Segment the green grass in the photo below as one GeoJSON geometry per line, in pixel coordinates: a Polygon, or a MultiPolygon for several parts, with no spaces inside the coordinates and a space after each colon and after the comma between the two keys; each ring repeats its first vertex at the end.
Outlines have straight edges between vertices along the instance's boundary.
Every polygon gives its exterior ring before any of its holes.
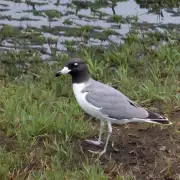
{"type": "MultiPolygon", "coordinates": [[[[71,86],[71,80],[69,76],[55,78],[55,71],[62,68],[68,57],[64,53],[56,57],[58,61],[52,65],[42,62],[38,53],[21,51],[19,53],[11,52],[2,54],[1,59],[1,64],[4,69],[1,69],[0,94],[0,134],[1,138],[0,161],[1,159],[0,174],[2,179],[10,178],[51,179],[108,179],[109,175],[105,171],[100,161],[95,162],[94,158],[87,157],[86,152],[81,151],[79,144],[84,139],[98,134],[98,131],[93,131],[93,127],[91,123],[84,114],[77,104],[73,96],[71,86]],[[14,65],[18,62],[30,63],[25,72],[14,65]]],[[[141,39],[135,38],[130,34],[125,40],[124,44],[120,46],[113,44],[107,49],[94,47],[87,48],[83,48],[78,52],[78,56],[83,58],[87,61],[92,77],[115,87],[143,106],[160,111],[167,115],[174,111],[180,110],[180,96],[179,91],[180,83],[179,79],[180,75],[180,49],[177,42],[169,40],[166,45],[159,45],[157,49],[151,50],[145,38],[144,43],[140,43],[141,39]],[[136,58],[140,52],[141,56],[136,58]]],[[[125,173],[120,176],[116,172],[115,179],[132,179],[135,176],[125,173]]]]}
{"type": "MultiPolygon", "coordinates": [[[[90,8],[93,16],[85,16],[78,12],[77,17],[89,20],[100,18],[107,22],[116,24],[119,29],[123,23],[132,23],[132,29],[123,39],[125,43],[121,45],[113,43],[106,47],[100,45],[87,47],[74,40],[66,40],[62,43],[67,49],[67,53],[56,52],[57,37],[79,37],[86,42],[91,38],[103,41],[107,41],[112,35],[121,37],[115,30],[110,28],[104,29],[98,26],[84,25],[69,27],[76,24],[67,17],[63,20],[63,26],[42,26],[42,29],[27,27],[27,29],[19,28],[4,24],[0,30],[0,42],[9,41],[15,45],[15,49],[7,52],[0,52],[0,148],[0,179],[40,179],[57,180],[61,179],[76,180],[86,179],[91,180],[128,180],[143,179],[143,175],[136,172],[145,170],[145,176],[153,174],[153,178],[165,179],[176,178],[180,157],[178,147],[180,130],[179,125],[180,99],[180,45],[179,40],[180,34],[175,25],[169,25],[165,33],[148,30],[153,28],[153,24],[143,23],[138,24],[138,17],[127,16],[126,18],[115,14],[111,16],[99,10],[99,8],[108,7],[113,9],[116,4],[123,0],[116,0],[110,1],[98,0],[93,3],[88,1],[83,3],[75,2],[67,5],[78,10],[90,8]],[[145,125],[118,127],[123,133],[119,135],[114,135],[117,144],[120,148],[120,153],[114,152],[110,142],[108,154],[97,160],[95,156],[88,154],[87,147],[83,144],[83,140],[98,137],[98,121],[91,121],[90,117],[86,116],[77,103],[73,95],[70,76],[55,77],[55,72],[61,69],[72,54],[82,58],[88,63],[89,71],[93,78],[110,85],[121,91],[137,103],[145,107],[168,116],[173,123],[173,127],[156,126],[147,124],[145,125]],[[47,43],[52,51],[51,58],[42,61],[41,56],[45,52],[37,48],[33,49],[31,45],[42,46],[47,43]],[[56,36],[47,38],[42,33],[49,33],[56,36]],[[155,154],[146,154],[146,148],[155,154]],[[152,156],[156,158],[153,162],[147,158],[152,156]],[[137,162],[134,166],[131,162],[134,157],[137,162]],[[56,63],[50,64],[51,60],[55,59],[56,63]],[[131,155],[138,153],[143,156],[131,155]],[[156,171],[159,166],[163,168],[156,171]],[[148,143],[152,146],[147,148],[148,143]],[[155,148],[153,142],[157,143],[155,148]],[[139,153],[137,147],[141,148],[139,153]],[[160,172],[165,173],[164,177],[160,172]],[[133,141],[136,145],[132,146],[133,141]],[[173,167],[177,168],[174,172],[173,167]]],[[[39,6],[43,6],[47,3],[26,1],[27,5],[32,6],[32,10],[24,11],[39,16],[47,17],[50,22],[76,12],[69,11],[65,14],[57,10],[35,10],[39,6]]],[[[178,0],[170,0],[157,6],[155,10],[178,3],[178,0]]],[[[17,20],[11,16],[6,16],[2,14],[0,19],[17,20]]],[[[32,20],[24,16],[20,20],[27,21],[32,20]]],[[[150,11],[156,4],[148,5],[150,11]]]]}
{"type": "Polygon", "coordinates": [[[62,15],[62,13],[56,10],[45,10],[44,12],[47,16],[49,19],[58,18],[60,18],[62,15]]]}

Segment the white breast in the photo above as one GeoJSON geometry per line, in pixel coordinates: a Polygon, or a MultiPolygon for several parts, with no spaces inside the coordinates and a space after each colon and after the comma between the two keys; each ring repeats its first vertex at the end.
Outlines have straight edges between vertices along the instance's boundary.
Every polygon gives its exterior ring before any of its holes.
{"type": "Polygon", "coordinates": [[[102,114],[101,113],[99,110],[101,110],[101,108],[98,108],[89,103],[85,98],[88,93],[89,92],[86,92],[82,93],[82,90],[88,85],[85,83],[74,83],[73,86],[73,91],[76,99],[81,108],[87,113],[92,116],[98,118],[98,117],[100,118],[102,114]]]}

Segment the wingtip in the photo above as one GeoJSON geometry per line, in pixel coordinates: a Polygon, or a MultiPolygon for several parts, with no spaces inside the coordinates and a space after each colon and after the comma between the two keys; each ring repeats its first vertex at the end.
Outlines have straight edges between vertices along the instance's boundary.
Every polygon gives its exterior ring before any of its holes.
{"type": "Polygon", "coordinates": [[[170,125],[172,125],[172,121],[171,123],[167,118],[165,119],[151,119],[151,121],[159,124],[170,125]]]}
{"type": "Polygon", "coordinates": [[[147,118],[151,120],[153,122],[154,122],[161,124],[172,125],[172,121],[171,123],[168,118],[164,116],[154,112],[148,110],[149,116],[147,118]]]}

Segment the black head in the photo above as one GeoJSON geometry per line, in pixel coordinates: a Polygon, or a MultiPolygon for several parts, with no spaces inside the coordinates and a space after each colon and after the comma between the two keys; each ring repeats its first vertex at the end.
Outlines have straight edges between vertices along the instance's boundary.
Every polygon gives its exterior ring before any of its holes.
{"type": "Polygon", "coordinates": [[[73,83],[80,83],[88,80],[89,78],[88,68],[86,63],[82,60],[78,58],[74,58],[76,59],[73,59],[67,62],[62,70],[57,72],[56,75],[56,77],[58,77],[62,74],[69,74],[73,77],[72,78],[73,83]]]}

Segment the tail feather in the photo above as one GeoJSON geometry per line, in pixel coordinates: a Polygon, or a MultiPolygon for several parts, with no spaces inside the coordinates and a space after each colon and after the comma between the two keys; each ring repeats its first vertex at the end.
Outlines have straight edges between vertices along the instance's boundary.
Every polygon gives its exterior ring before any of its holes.
{"type": "Polygon", "coordinates": [[[148,119],[152,122],[162,124],[170,124],[168,125],[173,124],[168,120],[169,119],[165,117],[161,115],[160,115],[157,113],[155,113],[151,111],[147,110],[147,111],[149,114],[149,116],[145,119],[148,119]]]}

